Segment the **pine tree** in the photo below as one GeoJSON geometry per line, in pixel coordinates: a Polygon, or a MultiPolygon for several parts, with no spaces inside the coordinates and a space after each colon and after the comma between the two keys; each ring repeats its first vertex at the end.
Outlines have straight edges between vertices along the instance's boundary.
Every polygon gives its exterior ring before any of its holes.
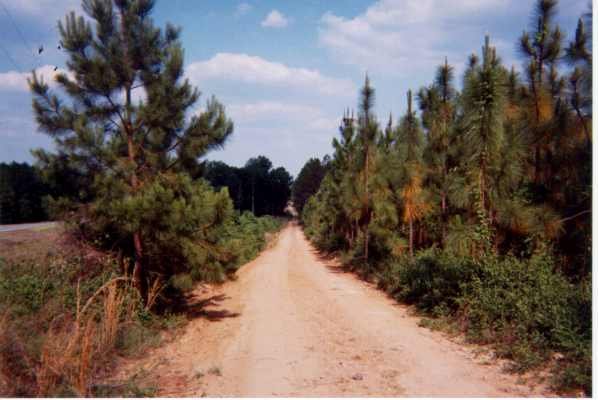
{"type": "Polygon", "coordinates": [[[419,105],[422,112],[422,122],[428,133],[428,141],[424,151],[424,157],[428,168],[427,183],[435,195],[440,206],[439,224],[441,228],[441,244],[445,242],[447,232],[449,191],[451,187],[451,179],[450,174],[451,162],[450,145],[454,143],[454,127],[456,119],[455,94],[456,92],[453,85],[453,70],[445,57],[445,63],[438,67],[434,84],[428,88],[422,88],[418,95],[419,105]]]}
{"type": "Polygon", "coordinates": [[[364,87],[361,90],[361,94],[359,106],[358,131],[357,137],[361,150],[361,155],[362,159],[360,163],[362,166],[361,172],[363,184],[362,193],[363,197],[362,212],[360,217],[364,238],[364,259],[367,264],[369,252],[369,226],[372,215],[372,211],[370,203],[371,188],[370,187],[370,169],[374,161],[376,146],[379,134],[377,122],[373,113],[373,109],[375,101],[375,90],[371,87],[369,77],[366,75],[364,87]]]}
{"type": "MultiPolygon", "coordinates": [[[[62,100],[34,73],[29,85],[34,95],[33,108],[40,128],[54,139],[58,152],[67,156],[73,168],[92,178],[94,200],[90,214],[96,222],[120,236],[122,241],[114,243],[134,261],[133,275],[141,296],[146,299],[150,257],[149,251],[165,241],[154,242],[156,231],[169,225],[164,221],[151,227],[147,213],[149,203],[157,209],[151,209],[156,218],[177,217],[176,213],[198,213],[193,196],[202,196],[200,187],[193,188],[187,174],[197,174],[200,157],[223,144],[234,128],[225,115],[224,107],[214,99],[208,101],[205,111],[187,120],[187,112],[198,100],[200,92],[183,79],[183,51],[179,40],[180,30],[170,25],[163,30],[154,26],[150,16],[154,4],[153,0],[83,0],[83,9],[95,26],[72,13],[59,23],[60,37],[67,55],[68,74],[59,74],[56,78],[58,85],[69,97],[68,101],[62,100]],[[183,206],[187,195],[192,208],[165,211],[165,207],[183,206]]],[[[211,224],[220,220],[227,205],[214,198],[215,214],[210,214],[211,224]]],[[[181,247],[177,250],[185,266],[193,256],[190,249],[181,247]]],[[[181,236],[192,236],[192,230],[175,228],[170,231],[171,239],[181,236]]]]}
{"type": "Polygon", "coordinates": [[[409,231],[409,252],[412,257],[414,253],[414,224],[422,218],[428,210],[427,196],[423,188],[423,177],[425,173],[422,157],[424,145],[424,140],[419,121],[413,109],[412,98],[412,93],[410,89],[407,94],[407,111],[398,128],[397,139],[397,152],[402,164],[402,174],[404,183],[400,191],[400,197],[402,205],[403,215],[403,221],[408,225],[409,231]]]}
{"type": "MultiPolygon", "coordinates": [[[[575,67],[569,78],[569,101],[583,129],[586,136],[587,144],[591,143],[590,127],[587,121],[591,118],[592,104],[592,53],[589,45],[590,39],[582,18],[579,18],[574,38],[570,43],[566,50],[567,61],[575,67]]],[[[588,15],[591,23],[591,14],[588,15]]]]}
{"type": "Polygon", "coordinates": [[[524,31],[520,39],[520,50],[526,58],[527,77],[529,86],[529,97],[531,112],[529,120],[529,139],[534,145],[534,181],[537,185],[545,183],[550,179],[550,172],[545,171],[544,159],[552,157],[551,140],[548,124],[552,117],[553,105],[547,80],[550,75],[550,70],[554,68],[562,54],[562,34],[559,27],[554,22],[557,4],[557,0],[537,0],[533,29],[531,33],[524,31]]]}
{"type": "Polygon", "coordinates": [[[328,205],[336,211],[332,230],[343,235],[348,246],[352,248],[357,238],[359,230],[359,221],[361,206],[357,194],[359,190],[357,159],[358,143],[354,113],[348,110],[344,113],[340,129],[341,140],[333,139],[332,144],[335,151],[332,164],[332,168],[329,174],[327,193],[328,205]]]}
{"type": "Polygon", "coordinates": [[[503,127],[505,99],[504,89],[505,81],[504,69],[501,67],[494,48],[490,47],[489,37],[486,36],[483,52],[483,64],[475,68],[466,80],[463,91],[463,103],[465,119],[465,130],[470,147],[470,161],[469,168],[477,172],[475,178],[479,200],[484,212],[488,215],[490,207],[489,189],[492,158],[498,157],[503,138],[503,127]]]}
{"type": "Polygon", "coordinates": [[[494,168],[501,153],[504,137],[505,94],[506,72],[502,66],[494,48],[490,46],[489,36],[486,36],[485,43],[482,50],[483,56],[481,65],[474,67],[466,79],[463,90],[464,126],[469,148],[467,167],[471,184],[476,197],[477,207],[477,213],[481,224],[488,225],[488,220],[492,220],[496,202],[492,195],[494,168]]]}

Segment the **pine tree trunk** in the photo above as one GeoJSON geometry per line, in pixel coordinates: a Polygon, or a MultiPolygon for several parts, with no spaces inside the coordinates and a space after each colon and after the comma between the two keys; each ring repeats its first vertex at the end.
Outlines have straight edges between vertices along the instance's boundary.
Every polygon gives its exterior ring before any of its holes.
{"type": "Polygon", "coordinates": [[[590,148],[591,146],[591,136],[586,122],[578,106],[573,107],[575,108],[576,114],[584,130],[584,131],[586,138],[587,144],[590,148]]]}
{"type": "Polygon", "coordinates": [[[252,177],[252,185],[251,200],[251,204],[252,212],[255,216],[255,177],[252,177]]]}
{"type": "Polygon", "coordinates": [[[443,249],[445,246],[447,231],[447,225],[446,216],[447,206],[446,195],[443,191],[441,198],[441,242],[443,249]]]}
{"type": "MultiPolygon", "coordinates": [[[[537,84],[532,78],[531,86],[534,99],[535,115],[535,120],[534,133],[536,137],[532,138],[538,142],[535,147],[534,170],[534,182],[537,186],[540,182],[540,155],[541,157],[540,148],[540,144],[537,137],[538,135],[537,129],[539,125],[540,121],[539,96],[537,84]]],[[[540,87],[541,85],[541,72],[540,74],[540,87]]]]}
{"type": "Polygon", "coordinates": [[[413,250],[414,240],[414,236],[413,221],[411,218],[409,221],[409,249],[410,255],[412,258],[414,254],[413,250]]]}
{"type": "Polygon", "coordinates": [[[365,261],[368,262],[369,244],[369,178],[369,149],[367,145],[366,146],[365,173],[365,184],[366,216],[365,230],[364,247],[364,253],[365,261]]]}
{"type": "Polygon", "coordinates": [[[143,249],[140,232],[135,232],[133,236],[135,252],[135,262],[133,274],[133,278],[137,289],[145,305],[147,305],[148,295],[148,289],[147,272],[143,262],[143,249]]]}
{"type": "MultiPolygon", "coordinates": [[[[137,174],[136,151],[134,141],[134,136],[130,113],[131,101],[131,90],[133,77],[126,85],[125,94],[125,114],[123,123],[127,141],[128,158],[132,169],[131,173],[130,182],[133,192],[137,192],[139,188],[139,183],[137,174]]],[[[147,278],[147,272],[144,264],[143,255],[143,247],[142,243],[141,232],[138,230],[133,233],[134,253],[134,264],[133,277],[135,285],[145,305],[147,304],[148,295],[147,290],[148,285],[147,278]]],[[[121,31],[124,44],[124,64],[129,66],[130,62],[128,48],[129,47],[127,29],[125,16],[121,14],[121,31]]]]}
{"type": "Polygon", "coordinates": [[[535,149],[535,167],[534,165],[535,170],[534,179],[534,184],[539,185],[541,180],[540,177],[540,155],[541,157],[540,145],[538,144],[535,149]]]}

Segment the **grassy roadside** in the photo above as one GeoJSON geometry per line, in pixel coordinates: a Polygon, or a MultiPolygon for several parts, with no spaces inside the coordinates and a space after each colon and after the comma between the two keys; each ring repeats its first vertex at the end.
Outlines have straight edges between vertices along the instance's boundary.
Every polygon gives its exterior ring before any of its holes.
{"type": "MultiPolygon", "coordinates": [[[[58,230],[46,230],[42,232],[23,231],[0,234],[0,396],[152,396],[156,391],[151,387],[142,387],[135,376],[124,382],[106,384],[119,357],[134,357],[160,344],[164,333],[174,332],[188,322],[184,312],[165,309],[158,314],[143,306],[129,279],[120,274],[117,261],[110,255],[97,252],[72,241],[58,230]]],[[[225,268],[231,278],[239,266],[256,257],[283,225],[283,220],[267,217],[256,217],[247,213],[238,215],[234,223],[229,226],[223,248],[232,251],[225,268]]],[[[162,285],[184,292],[192,289],[198,276],[174,276],[162,285]]],[[[154,296],[159,297],[160,288],[155,287],[154,296]]]]}

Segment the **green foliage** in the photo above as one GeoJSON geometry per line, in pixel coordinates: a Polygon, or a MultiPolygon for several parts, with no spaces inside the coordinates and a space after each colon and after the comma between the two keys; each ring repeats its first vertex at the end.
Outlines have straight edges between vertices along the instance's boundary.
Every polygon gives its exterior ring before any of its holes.
{"type": "Polygon", "coordinates": [[[241,213],[234,211],[226,187],[216,192],[204,180],[194,181],[187,177],[178,174],[159,177],[132,196],[121,195],[115,189],[110,192],[113,200],[103,203],[96,203],[97,207],[90,210],[91,218],[83,219],[89,223],[79,223],[75,228],[75,232],[87,241],[107,250],[115,243],[126,242],[133,232],[140,231],[146,243],[145,249],[146,265],[149,269],[151,279],[170,283],[169,288],[184,292],[192,289],[194,281],[204,280],[215,282],[221,282],[234,273],[237,267],[255,257],[265,244],[265,234],[278,229],[280,224],[270,216],[256,217],[249,212],[241,213]]]}
{"type": "Polygon", "coordinates": [[[35,316],[42,325],[49,323],[51,318],[63,312],[73,313],[76,308],[76,285],[79,277],[86,276],[85,280],[80,282],[79,288],[81,296],[88,297],[117,271],[115,263],[101,261],[93,265],[94,270],[86,270],[83,260],[78,255],[68,258],[62,257],[50,258],[42,262],[37,260],[25,260],[9,263],[0,259],[0,305],[6,310],[18,317],[29,318],[35,316]]]}
{"type": "Polygon", "coordinates": [[[127,188],[114,181],[107,181],[103,184],[108,188],[90,209],[75,218],[72,224],[75,234],[102,249],[111,250],[116,242],[129,258],[134,256],[134,243],[130,240],[135,232],[140,233],[144,241],[144,263],[152,280],[168,281],[175,274],[189,273],[194,270],[201,269],[203,275],[219,276],[224,273],[217,263],[227,261],[225,250],[221,248],[220,243],[225,226],[233,217],[234,211],[226,189],[216,192],[204,181],[193,181],[187,176],[180,174],[157,175],[152,181],[133,193],[128,193],[127,188]]]}
{"type": "Polygon", "coordinates": [[[230,249],[235,249],[237,255],[234,263],[231,267],[235,268],[248,262],[255,258],[266,245],[268,240],[268,235],[272,235],[282,227],[282,220],[269,216],[255,217],[251,212],[245,212],[241,214],[237,214],[234,227],[231,227],[227,236],[228,238],[224,246],[230,249]]]}
{"type": "Polygon", "coordinates": [[[39,276],[34,274],[26,274],[18,276],[3,274],[4,278],[0,283],[0,303],[9,303],[13,305],[13,312],[17,315],[28,314],[36,312],[45,304],[46,298],[51,292],[51,283],[39,276]]]}
{"type": "Polygon", "coordinates": [[[250,212],[247,211],[242,213],[236,212],[233,219],[224,225],[218,244],[223,251],[224,257],[220,263],[223,274],[217,279],[209,279],[209,276],[202,279],[221,281],[227,277],[231,277],[238,268],[256,257],[265,247],[270,237],[282,227],[282,220],[271,216],[256,217],[250,212]]]}
{"type": "Polygon", "coordinates": [[[476,267],[474,263],[465,259],[443,253],[437,250],[430,249],[426,251],[418,253],[415,258],[403,257],[391,263],[385,267],[380,275],[379,285],[392,294],[399,300],[415,305],[421,310],[436,316],[440,315],[439,310],[448,313],[453,313],[459,308],[459,300],[462,296],[464,287],[473,277],[476,267]]]}
{"type": "MultiPolygon", "coordinates": [[[[98,329],[105,319],[107,293],[97,291],[122,272],[118,260],[105,254],[74,246],[59,250],[57,253],[40,258],[6,262],[0,259],[0,373],[12,380],[14,395],[30,396],[39,394],[41,369],[50,361],[42,355],[48,344],[57,339],[59,353],[65,349],[59,345],[66,343],[74,334],[69,328],[77,319],[77,314],[95,293],[97,300],[90,303],[86,314],[98,329]]],[[[118,311],[113,315],[116,331],[113,344],[94,355],[88,367],[92,370],[93,383],[90,388],[92,394],[99,395],[106,393],[123,396],[140,395],[151,392],[139,387],[133,380],[116,385],[102,384],[95,381],[105,372],[110,359],[116,354],[123,356],[136,356],[161,342],[160,331],[177,329],[187,322],[187,314],[169,312],[155,313],[147,309],[137,292],[127,281],[117,286],[122,299],[112,304],[118,311]]],[[[219,261],[210,261],[199,267],[199,277],[185,272],[173,275],[163,292],[175,293],[192,289],[195,279],[211,279],[204,272],[211,270],[218,271],[218,278],[223,279],[259,253],[282,225],[282,221],[273,217],[256,217],[248,212],[241,214],[233,212],[220,227],[218,235],[214,237],[214,246],[227,251],[219,261]]],[[[79,394],[68,381],[59,380],[46,393],[50,395],[74,396],[79,394]]],[[[100,328],[93,333],[94,347],[105,337],[100,328]]],[[[68,359],[65,368],[71,369],[77,365],[76,353],[74,359],[68,359]]],[[[210,189],[212,195],[218,195],[210,189]]]]}
{"type": "Polygon", "coordinates": [[[170,285],[176,289],[182,292],[188,292],[192,290],[194,286],[192,278],[190,274],[186,274],[179,274],[173,275],[170,279],[170,285]]]}
{"type": "Polygon", "coordinates": [[[136,323],[125,329],[120,331],[117,338],[116,347],[117,351],[122,355],[128,357],[133,357],[142,354],[149,349],[158,346],[161,341],[160,335],[156,330],[141,323],[136,323]]]}

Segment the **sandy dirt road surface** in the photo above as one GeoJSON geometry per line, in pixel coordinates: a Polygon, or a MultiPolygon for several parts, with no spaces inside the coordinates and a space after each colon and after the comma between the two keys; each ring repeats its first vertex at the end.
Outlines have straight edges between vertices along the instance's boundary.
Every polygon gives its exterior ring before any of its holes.
{"type": "Polygon", "coordinates": [[[144,380],[157,387],[161,396],[481,396],[535,396],[550,395],[543,386],[532,387],[518,383],[518,377],[502,372],[497,363],[476,355],[475,348],[451,341],[442,334],[418,326],[418,318],[410,315],[405,307],[397,304],[372,286],[341,270],[332,263],[321,259],[295,223],[290,223],[280,234],[273,246],[238,271],[238,279],[217,288],[197,289],[198,305],[183,333],[165,345],[150,352],[140,359],[127,362],[119,372],[123,378],[142,369],[147,374],[144,380]]]}

